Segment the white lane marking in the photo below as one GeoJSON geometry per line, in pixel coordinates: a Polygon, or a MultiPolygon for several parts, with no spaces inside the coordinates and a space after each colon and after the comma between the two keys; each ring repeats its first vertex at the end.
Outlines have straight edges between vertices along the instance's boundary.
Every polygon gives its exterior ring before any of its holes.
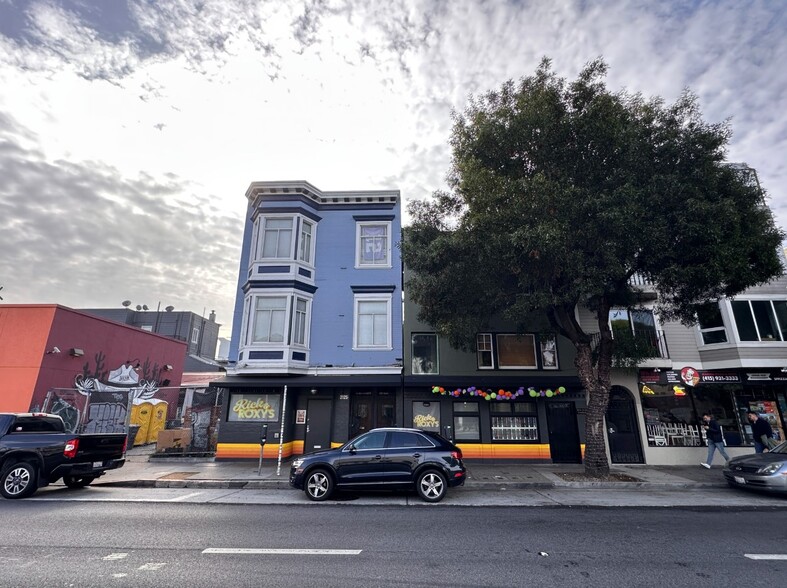
{"type": "Polygon", "coordinates": [[[143,565],[138,568],[138,570],[143,571],[154,571],[158,570],[167,564],[164,562],[151,562],[143,565]]]}
{"type": "Polygon", "coordinates": [[[322,549],[275,549],[253,548],[207,548],[201,553],[206,554],[260,554],[283,555],[359,555],[363,550],[322,549]]]}
{"type": "Polygon", "coordinates": [[[787,554],[744,554],[745,557],[750,559],[757,560],[787,560],[787,554]]]}
{"type": "Polygon", "coordinates": [[[117,560],[125,558],[128,556],[128,553],[113,553],[109,555],[108,555],[103,558],[103,560],[117,560]]]}
{"type": "Polygon", "coordinates": [[[116,573],[111,575],[114,578],[122,578],[127,576],[127,574],[123,573],[116,573]]]}
{"type": "Polygon", "coordinates": [[[193,493],[192,493],[176,497],[169,499],[170,502],[173,502],[180,501],[195,497],[200,495],[204,493],[200,492],[195,492],[193,493]]]}

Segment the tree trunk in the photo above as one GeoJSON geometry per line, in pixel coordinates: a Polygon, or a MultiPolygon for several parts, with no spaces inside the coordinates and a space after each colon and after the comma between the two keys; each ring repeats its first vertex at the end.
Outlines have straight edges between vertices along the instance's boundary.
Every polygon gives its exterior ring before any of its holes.
{"type": "Polygon", "coordinates": [[[585,472],[588,476],[601,477],[609,474],[609,464],[606,451],[606,437],[604,427],[604,420],[609,398],[609,388],[601,385],[593,370],[591,345],[589,344],[578,344],[575,364],[577,369],[579,378],[587,392],[587,406],[585,428],[585,452],[584,456],[585,472]]]}

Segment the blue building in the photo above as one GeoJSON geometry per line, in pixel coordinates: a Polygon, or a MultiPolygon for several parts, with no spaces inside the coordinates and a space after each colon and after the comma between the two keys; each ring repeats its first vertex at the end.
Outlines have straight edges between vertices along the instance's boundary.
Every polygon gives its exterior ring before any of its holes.
{"type": "Polygon", "coordinates": [[[401,233],[401,202],[398,190],[322,192],[305,181],[252,183],[246,193],[248,204],[239,273],[227,378],[219,384],[224,391],[217,458],[256,457],[259,453],[259,436],[267,424],[269,449],[277,452],[281,434],[285,456],[332,446],[370,428],[395,425],[402,420],[396,399],[402,385],[402,269],[398,244],[401,233]]]}

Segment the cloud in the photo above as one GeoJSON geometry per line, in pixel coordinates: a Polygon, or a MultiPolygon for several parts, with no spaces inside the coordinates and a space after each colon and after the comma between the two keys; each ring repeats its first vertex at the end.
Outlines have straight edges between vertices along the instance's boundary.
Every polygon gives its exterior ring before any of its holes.
{"type": "Polygon", "coordinates": [[[731,119],[734,132],[728,158],[755,166],[781,226],[787,227],[787,167],[783,156],[787,141],[787,78],[781,71],[787,59],[787,11],[778,3],[701,2],[567,1],[390,0],[384,4],[362,0],[241,0],[214,2],[199,0],[104,2],[89,0],[0,0],[0,171],[7,179],[0,187],[0,247],[13,253],[0,259],[0,282],[7,302],[54,301],[77,306],[115,305],[127,298],[151,305],[159,301],[200,312],[203,306],[217,307],[220,322],[231,320],[247,185],[256,180],[306,179],[322,190],[400,189],[405,200],[423,198],[444,186],[450,160],[451,111],[465,109],[468,99],[533,72],[543,55],[552,58],[557,75],[573,78],[587,62],[602,55],[610,67],[607,85],[674,101],[687,86],[697,93],[707,121],[731,119]]]}
{"type": "Polygon", "coordinates": [[[27,133],[6,116],[0,118],[0,175],[5,179],[0,185],[0,278],[4,286],[6,302],[55,302],[74,307],[119,306],[121,289],[128,298],[151,305],[159,301],[187,310],[200,303],[211,308],[230,308],[233,300],[242,225],[240,220],[219,209],[208,197],[200,196],[198,188],[178,177],[154,178],[143,174],[130,179],[102,162],[45,161],[41,153],[23,148],[12,136],[27,133]]]}

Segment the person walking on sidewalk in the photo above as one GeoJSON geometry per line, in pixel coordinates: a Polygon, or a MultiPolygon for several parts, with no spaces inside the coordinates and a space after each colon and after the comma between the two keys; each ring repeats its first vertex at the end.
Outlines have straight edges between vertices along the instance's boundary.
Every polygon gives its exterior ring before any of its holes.
{"type": "Polygon", "coordinates": [[[700,462],[703,467],[710,469],[716,449],[728,463],[729,458],[724,445],[723,435],[720,426],[710,413],[706,412],[702,417],[703,423],[702,427],[705,431],[708,445],[708,453],[706,462],[700,462]]]}
{"type": "Polygon", "coordinates": [[[773,432],[770,423],[759,415],[756,411],[749,410],[747,415],[752,427],[752,432],[756,453],[762,453],[767,449],[772,448],[775,444],[773,438],[773,432]]]}

